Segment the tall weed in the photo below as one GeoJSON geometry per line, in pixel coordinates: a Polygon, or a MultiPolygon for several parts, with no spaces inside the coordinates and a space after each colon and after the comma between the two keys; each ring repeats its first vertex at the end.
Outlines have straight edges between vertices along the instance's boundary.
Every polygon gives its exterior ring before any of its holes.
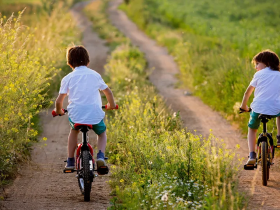
{"type": "Polygon", "coordinates": [[[61,68],[65,63],[64,52],[66,47],[72,42],[77,40],[78,36],[74,23],[69,20],[71,17],[61,5],[57,5],[57,7],[50,16],[42,15],[39,23],[32,23],[32,27],[25,26],[21,18],[24,11],[18,12],[18,17],[12,15],[7,19],[4,15],[0,20],[0,181],[0,186],[5,179],[11,176],[16,168],[17,162],[27,158],[32,141],[37,140],[38,130],[36,129],[38,125],[34,123],[34,117],[38,114],[40,110],[47,107],[52,103],[49,92],[55,84],[54,77],[60,72],[61,68]]]}
{"type": "Polygon", "coordinates": [[[243,199],[236,191],[237,182],[235,177],[238,167],[235,154],[225,149],[223,142],[210,135],[208,139],[204,139],[200,136],[188,133],[183,129],[178,113],[170,114],[170,110],[167,109],[162,98],[158,96],[156,91],[147,79],[147,74],[145,70],[146,64],[143,53],[126,41],[122,44],[114,40],[113,34],[118,34],[116,40],[124,40],[123,35],[110,25],[104,10],[105,5],[97,1],[87,8],[87,14],[94,20],[95,25],[104,24],[101,30],[103,38],[110,37],[109,42],[118,45],[112,53],[106,67],[107,81],[112,88],[120,109],[111,116],[107,122],[107,134],[109,139],[107,149],[110,158],[113,180],[109,181],[114,190],[112,194],[118,196],[112,199],[110,209],[240,209],[244,206],[243,199]]]}
{"type": "Polygon", "coordinates": [[[240,2],[215,0],[189,1],[177,0],[173,1],[149,0],[136,0],[127,4],[120,6],[134,22],[144,31],[161,45],[167,47],[169,51],[174,57],[180,69],[180,74],[178,77],[181,83],[180,87],[186,87],[214,109],[219,111],[228,119],[236,122],[244,131],[247,129],[248,115],[238,115],[238,109],[244,93],[255,72],[250,62],[253,56],[261,50],[269,48],[280,53],[279,37],[277,35],[277,28],[278,18],[274,19],[275,5],[268,2],[260,2],[257,4],[252,0],[240,2]]]}

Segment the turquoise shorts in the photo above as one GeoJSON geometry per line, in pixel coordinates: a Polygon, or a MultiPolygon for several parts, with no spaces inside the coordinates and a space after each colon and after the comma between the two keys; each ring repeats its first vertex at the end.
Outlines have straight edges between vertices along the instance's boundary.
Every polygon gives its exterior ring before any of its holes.
{"type": "MultiPolygon", "coordinates": [[[[258,113],[251,111],[250,113],[250,117],[248,125],[249,128],[254,129],[258,129],[260,125],[261,119],[260,119],[257,117],[261,114],[259,113],[258,113]]],[[[280,116],[280,112],[279,114],[271,116],[274,118],[280,116]]]]}
{"type": "MultiPolygon", "coordinates": [[[[106,131],[106,126],[103,120],[103,119],[97,124],[92,125],[92,128],[94,132],[98,135],[99,135],[106,131]]],[[[69,119],[70,125],[73,130],[78,130],[74,128],[74,125],[75,123],[71,121],[70,117],[69,119]]]]}

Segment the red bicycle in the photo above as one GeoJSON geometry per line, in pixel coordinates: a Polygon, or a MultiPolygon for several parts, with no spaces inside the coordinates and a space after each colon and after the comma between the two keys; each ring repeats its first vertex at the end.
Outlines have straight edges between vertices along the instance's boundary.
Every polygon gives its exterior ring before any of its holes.
{"type": "MultiPolygon", "coordinates": [[[[94,178],[99,174],[100,175],[108,174],[109,170],[110,169],[106,166],[99,167],[98,169],[95,169],[95,161],[93,157],[93,150],[92,146],[88,143],[89,141],[88,132],[91,128],[92,130],[92,125],[88,124],[85,124],[75,123],[73,128],[80,130],[82,134],[82,143],[78,144],[76,152],[76,169],[64,169],[63,172],[66,173],[72,173],[76,171],[77,173],[78,184],[82,194],[84,195],[84,201],[90,201],[90,196],[92,183],[94,178]],[[96,174],[93,172],[97,172],[97,174],[96,174]]],[[[53,117],[58,116],[56,112],[52,110],[52,113],[53,117]]],[[[103,106],[102,107],[102,108],[107,109],[107,105],[103,106]]],[[[66,109],[63,109],[64,113],[68,113],[66,109]]],[[[117,104],[115,109],[119,109],[117,104]]],[[[63,115],[58,115],[61,116],[63,115]]]]}

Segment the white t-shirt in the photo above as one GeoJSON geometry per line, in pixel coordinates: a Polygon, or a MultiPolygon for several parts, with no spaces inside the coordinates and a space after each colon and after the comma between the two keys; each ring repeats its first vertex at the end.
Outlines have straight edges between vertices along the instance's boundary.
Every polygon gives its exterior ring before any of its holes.
{"type": "Polygon", "coordinates": [[[252,108],[254,112],[263,114],[272,115],[277,115],[280,111],[280,72],[272,70],[268,67],[265,68],[255,73],[254,77],[250,83],[251,86],[255,87],[254,98],[250,108],[252,108]]]}
{"type": "Polygon", "coordinates": [[[97,124],[104,118],[105,114],[102,109],[102,105],[101,98],[99,90],[103,90],[108,87],[103,80],[99,73],[95,71],[84,66],[79,66],[74,69],[74,71],[65,76],[61,81],[60,94],[68,94],[68,100],[69,104],[67,108],[69,116],[72,122],[76,123],[89,124],[97,124]]]}

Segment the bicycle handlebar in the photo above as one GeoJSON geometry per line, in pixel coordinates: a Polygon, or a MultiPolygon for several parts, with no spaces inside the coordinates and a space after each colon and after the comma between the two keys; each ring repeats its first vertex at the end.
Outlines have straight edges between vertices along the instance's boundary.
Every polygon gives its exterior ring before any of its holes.
{"type": "Polygon", "coordinates": [[[249,110],[247,111],[241,108],[238,109],[240,110],[239,113],[240,114],[244,112],[251,112],[252,110],[249,106],[249,110]]]}
{"type": "MultiPolygon", "coordinates": [[[[55,110],[53,110],[52,113],[53,117],[55,117],[59,115],[59,116],[63,116],[61,114],[57,114],[55,110]]],[[[65,112],[63,113],[65,113],[69,112],[65,109],[61,109],[65,112]]]]}
{"type": "MultiPolygon", "coordinates": [[[[103,105],[102,108],[103,109],[107,109],[107,105],[103,105]]],[[[118,109],[119,107],[117,103],[114,109],[118,109]]]]}
{"type": "MultiPolygon", "coordinates": [[[[59,116],[63,116],[61,114],[57,114],[55,110],[53,110],[52,113],[53,117],[59,116]]],[[[103,109],[107,109],[107,105],[103,105],[102,107],[103,109]]],[[[65,109],[61,109],[65,112],[63,113],[65,113],[69,112],[65,109]]],[[[113,109],[118,109],[119,107],[116,103],[116,107],[113,109]]]]}

